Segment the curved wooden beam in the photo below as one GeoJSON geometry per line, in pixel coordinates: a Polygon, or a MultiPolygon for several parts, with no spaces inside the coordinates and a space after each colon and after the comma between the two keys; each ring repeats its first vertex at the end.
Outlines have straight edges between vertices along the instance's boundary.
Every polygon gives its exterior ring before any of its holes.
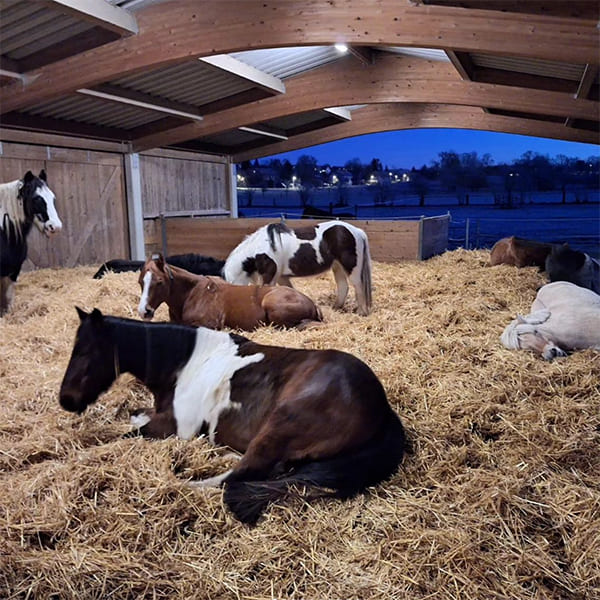
{"type": "Polygon", "coordinates": [[[185,61],[197,57],[245,50],[283,46],[331,44],[340,41],[355,45],[418,46],[535,58],[585,64],[599,64],[597,23],[591,20],[526,15],[449,7],[416,5],[407,0],[347,0],[340,2],[325,0],[299,0],[292,2],[269,0],[223,0],[198,4],[197,0],[174,0],[168,3],[160,3],[136,12],[139,33],[126,39],[118,40],[28,73],[27,86],[20,82],[0,88],[0,104],[3,112],[9,112],[52,99],[80,88],[90,88],[124,75],[185,61]]]}
{"type": "Polygon", "coordinates": [[[459,75],[450,63],[432,62],[421,59],[389,55],[367,69],[350,58],[304,74],[286,81],[286,94],[209,115],[201,122],[187,124],[153,135],[149,135],[133,141],[135,151],[168,145],[293,114],[335,106],[397,102],[446,103],[456,105],[477,106],[526,113],[594,120],[598,118],[600,104],[594,101],[575,98],[567,93],[465,81],[459,75]]]}
{"type": "Polygon", "coordinates": [[[450,128],[480,130],[566,140],[585,143],[597,144],[599,140],[598,132],[569,129],[561,123],[555,123],[501,116],[485,113],[479,108],[431,104],[378,104],[353,111],[353,120],[337,124],[318,131],[313,131],[295,136],[286,141],[272,144],[231,156],[234,162],[263,157],[357,136],[394,130],[429,128],[450,128]]]}

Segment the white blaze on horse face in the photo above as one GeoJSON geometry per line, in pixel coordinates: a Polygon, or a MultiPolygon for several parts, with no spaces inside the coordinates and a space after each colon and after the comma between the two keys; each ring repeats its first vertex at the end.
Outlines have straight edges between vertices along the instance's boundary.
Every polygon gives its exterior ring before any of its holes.
{"type": "Polygon", "coordinates": [[[40,222],[36,217],[35,221],[39,229],[49,237],[62,229],[62,224],[55,207],[55,195],[45,184],[37,188],[36,194],[43,198],[46,204],[46,211],[48,215],[48,220],[44,222],[40,222]]]}
{"type": "Polygon", "coordinates": [[[209,440],[214,443],[216,429],[220,414],[226,410],[240,407],[230,400],[230,381],[236,371],[250,364],[261,361],[264,357],[262,353],[246,356],[238,356],[238,347],[227,333],[214,331],[201,327],[197,329],[195,349],[179,375],[175,386],[173,406],[178,438],[191,439],[202,427],[203,423],[208,424],[209,440]]]}
{"type": "Polygon", "coordinates": [[[141,298],[138,307],[138,313],[141,318],[145,318],[146,313],[146,309],[148,301],[150,287],[152,280],[152,273],[148,270],[143,277],[143,288],[141,298]]]}

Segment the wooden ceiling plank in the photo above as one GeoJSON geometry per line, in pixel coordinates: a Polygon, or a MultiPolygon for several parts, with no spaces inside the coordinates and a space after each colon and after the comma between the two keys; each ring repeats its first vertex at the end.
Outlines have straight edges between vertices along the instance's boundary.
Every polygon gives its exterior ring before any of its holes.
{"type": "Polygon", "coordinates": [[[60,12],[66,13],[76,18],[79,18],[123,35],[137,34],[139,30],[136,19],[131,13],[124,9],[113,5],[105,0],[43,0],[48,7],[60,12]]]}
{"type": "Polygon", "coordinates": [[[374,46],[383,45],[443,48],[451,50],[554,60],[558,54],[564,62],[600,64],[598,49],[598,32],[595,21],[498,12],[490,19],[490,11],[449,7],[416,5],[396,0],[347,0],[341,4],[324,0],[303,0],[279,4],[276,11],[261,0],[225,0],[203,4],[201,12],[196,0],[174,0],[166,5],[162,3],[145,8],[135,13],[140,29],[138,34],[105,45],[34,71],[28,85],[13,84],[0,89],[0,101],[6,113],[52,99],[81,88],[89,88],[127,74],[183,62],[193,57],[231,53],[239,50],[299,45],[331,44],[332,31],[343,31],[348,45],[374,46]]]}

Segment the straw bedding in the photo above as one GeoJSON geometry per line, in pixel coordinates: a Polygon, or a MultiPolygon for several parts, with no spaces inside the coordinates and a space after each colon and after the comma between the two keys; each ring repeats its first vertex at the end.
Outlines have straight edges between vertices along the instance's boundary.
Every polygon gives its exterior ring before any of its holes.
{"type": "MultiPolygon", "coordinates": [[[[185,480],[216,475],[234,464],[225,449],[213,448],[204,439],[153,441],[122,437],[129,429],[128,411],[152,403],[145,388],[126,375],[81,417],[64,412],[58,404],[57,393],[70,353],[78,320],[73,305],[134,318],[140,293],[135,274],[112,274],[96,282],[92,266],[22,274],[12,311],[0,323],[0,598],[244,598],[351,599],[434,598],[587,599],[600,589],[600,355],[588,350],[548,364],[528,353],[504,350],[498,336],[517,311],[527,311],[543,278],[534,268],[487,267],[488,252],[458,250],[422,263],[374,264],[374,312],[367,318],[356,315],[352,301],[344,312],[332,311],[333,285],[331,274],[300,281],[297,286],[323,306],[325,325],[304,331],[280,331],[267,327],[248,335],[260,342],[310,348],[339,348],[364,359],[381,379],[410,436],[411,449],[396,477],[351,501],[321,500],[309,503],[295,497],[272,508],[253,530],[235,521],[223,505],[221,490],[191,490],[185,480]]],[[[163,307],[156,319],[168,318],[163,307]]]]}

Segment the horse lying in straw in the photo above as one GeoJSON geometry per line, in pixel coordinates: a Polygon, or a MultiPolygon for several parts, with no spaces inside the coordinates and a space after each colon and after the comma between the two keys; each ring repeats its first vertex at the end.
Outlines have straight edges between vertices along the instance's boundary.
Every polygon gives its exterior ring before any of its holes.
{"type": "Polygon", "coordinates": [[[506,327],[501,337],[502,344],[509,349],[524,349],[533,351],[539,354],[547,361],[559,356],[566,356],[568,351],[589,348],[600,350],[600,296],[592,291],[567,282],[556,282],[545,285],[539,290],[536,298],[532,305],[530,314],[524,317],[520,315],[506,327]]]}
{"type": "Polygon", "coordinates": [[[546,260],[545,267],[548,277],[551,282],[562,281],[567,281],[577,285],[591,290],[600,295],[600,262],[587,254],[570,248],[568,244],[563,244],[552,249],[546,260]]]}
{"type": "Polygon", "coordinates": [[[490,252],[490,265],[493,266],[501,264],[513,265],[520,268],[528,266],[537,266],[540,270],[544,270],[547,256],[549,255],[554,245],[549,243],[540,242],[511,236],[499,240],[495,243],[490,252]]]}
{"type": "Polygon", "coordinates": [[[261,345],[234,334],[167,323],[156,324],[102,315],[96,308],[90,315],[77,308],[80,319],[73,350],[60,390],[60,403],[66,410],[81,413],[111,386],[120,373],[129,372],[145,384],[155,396],[155,413],[139,413],[131,419],[143,436],[159,438],[175,435],[187,440],[204,431],[212,442],[228,446],[245,454],[232,470],[194,485],[225,485],[225,503],[237,518],[249,524],[255,523],[269,503],[285,496],[291,486],[298,485],[321,495],[348,498],[391,477],[397,470],[404,452],[405,438],[401,422],[388,403],[383,387],[369,367],[352,355],[334,350],[307,350],[261,345]]]}
{"type": "Polygon", "coordinates": [[[155,311],[164,301],[168,304],[171,322],[220,329],[224,327],[251,330],[263,324],[271,324],[286,327],[301,327],[322,320],[321,312],[311,299],[293,288],[270,286],[242,286],[230,284],[219,278],[196,275],[166,263],[161,255],[153,255],[142,268],[139,278],[142,293],[138,308],[139,315],[145,319],[152,319],[155,311]]]}
{"type": "Polygon", "coordinates": [[[21,270],[22,265],[27,256],[27,237],[34,223],[48,238],[62,229],[62,224],[55,207],[55,196],[47,184],[46,174],[43,169],[37,177],[29,170],[22,179],[0,185],[0,317],[7,312],[14,297],[14,287],[21,270]]]}
{"type": "Polygon", "coordinates": [[[355,288],[359,314],[368,315],[372,304],[371,265],[368,238],[363,230],[342,221],[328,221],[314,226],[291,229],[282,223],[265,225],[245,239],[229,254],[222,273],[228,282],[236,284],[260,283],[265,284],[277,283],[291,287],[290,277],[299,277],[318,274],[332,268],[337,286],[337,297],[334,307],[339,309],[343,306],[348,292],[348,279],[355,288]]]}
{"type": "MultiPolygon", "coordinates": [[[[170,265],[179,267],[197,275],[216,276],[221,276],[222,271],[225,261],[211,257],[193,253],[167,256],[165,260],[170,265]]],[[[108,271],[116,273],[140,271],[144,265],[144,261],[136,261],[121,259],[113,259],[103,263],[93,277],[95,279],[101,279],[108,271]]]]}

